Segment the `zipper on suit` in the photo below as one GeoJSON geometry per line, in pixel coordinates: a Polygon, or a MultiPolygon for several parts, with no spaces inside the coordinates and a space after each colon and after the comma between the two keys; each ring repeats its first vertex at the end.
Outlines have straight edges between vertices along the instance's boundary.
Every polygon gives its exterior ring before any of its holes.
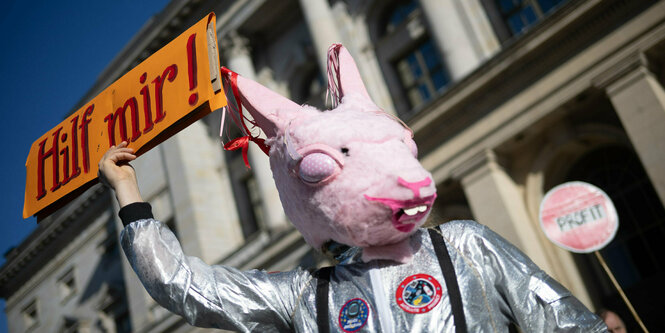
{"type": "Polygon", "coordinates": [[[382,332],[387,333],[394,333],[394,328],[392,315],[390,309],[390,304],[384,288],[380,270],[378,266],[378,263],[374,262],[369,272],[373,295],[374,295],[376,309],[375,310],[378,316],[381,329],[382,332]]]}

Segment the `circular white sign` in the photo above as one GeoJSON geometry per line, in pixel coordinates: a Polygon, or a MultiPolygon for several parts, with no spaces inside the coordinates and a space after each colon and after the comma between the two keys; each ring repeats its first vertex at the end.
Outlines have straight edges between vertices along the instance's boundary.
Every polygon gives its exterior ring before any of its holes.
{"type": "Polygon", "coordinates": [[[613,239],[618,229],[619,222],[615,207],[606,193],[591,184],[575,181],[559,185],[548,191],[541,203],[539,215],[541,227],[548,238],[557,245],[572,252],[587,253],[601,249],[613,239]]]}

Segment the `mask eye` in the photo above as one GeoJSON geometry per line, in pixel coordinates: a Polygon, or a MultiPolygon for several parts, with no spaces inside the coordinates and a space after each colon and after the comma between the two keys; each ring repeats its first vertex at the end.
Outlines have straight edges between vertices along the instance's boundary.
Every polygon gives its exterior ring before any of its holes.
{"type": "Polygon", "coordinates": [[[335,174],[339,167],[336,161],[330,156],[326,154],[317,152],[304,156],[300,163],[298,174],[301,179],[306,183],[315,184],[327,179],[335,174]]]}

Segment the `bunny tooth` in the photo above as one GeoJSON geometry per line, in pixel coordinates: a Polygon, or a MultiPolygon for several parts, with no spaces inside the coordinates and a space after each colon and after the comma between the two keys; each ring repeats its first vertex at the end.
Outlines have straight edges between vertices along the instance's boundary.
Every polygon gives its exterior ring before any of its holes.
{"type": "Polygon", "coordinates": [[[421,212],[423,212],[427,210],[427,206],[425,205],[419,205],[421,206],[416,206],[411,208],[405,209],[403,209],[403,210],[406,215],[413,216],[421,212]]]}

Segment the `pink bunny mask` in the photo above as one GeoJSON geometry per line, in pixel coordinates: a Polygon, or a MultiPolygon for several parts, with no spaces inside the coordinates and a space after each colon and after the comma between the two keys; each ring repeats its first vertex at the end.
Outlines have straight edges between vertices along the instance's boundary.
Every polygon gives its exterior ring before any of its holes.
{"type": "Polygon", "coordinates": [[[416,158],[417,150],[409,129],[376,106],[368,95],[354,61],[346,49],[336,43],[329,50],[329,88],[336,106],[333,110],[321,111],[309,106],[301,106],[257,83],[226,70],[225,87],[237,88],[235,93],[267,138],[265,142],[269,149],[270,164],[283,206],[288,217],[310,245],[318,249],[331,240],[343,244],[363,248],[362,260],[385,259],[408,263],[414,251],[409,243],[409,238],[427,219],[436,196],[436,190],[431,174],[422,167],[416,158]]]}

